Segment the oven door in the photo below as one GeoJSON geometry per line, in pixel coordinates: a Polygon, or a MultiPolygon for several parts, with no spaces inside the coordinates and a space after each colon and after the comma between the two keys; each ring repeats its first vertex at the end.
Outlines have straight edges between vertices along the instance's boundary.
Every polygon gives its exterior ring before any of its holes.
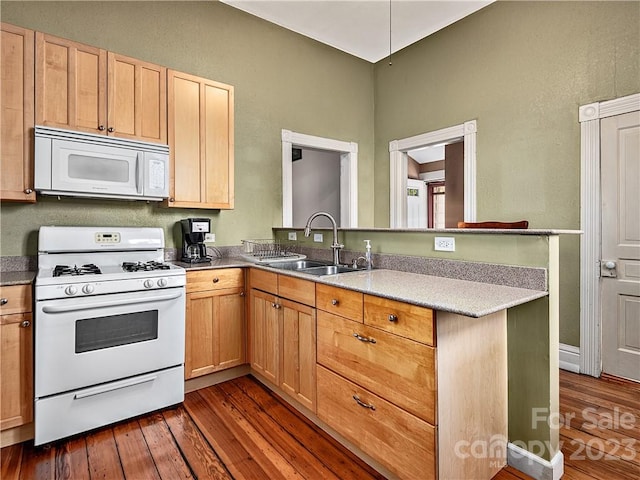
{"type": "Polygon", "coordinates": [[[40,398],[63,392],[184,364],[185,312],[185,294],[184,287],[145,291],[89,297],[36,301],[35,354],[35,397],[40,398]]]}

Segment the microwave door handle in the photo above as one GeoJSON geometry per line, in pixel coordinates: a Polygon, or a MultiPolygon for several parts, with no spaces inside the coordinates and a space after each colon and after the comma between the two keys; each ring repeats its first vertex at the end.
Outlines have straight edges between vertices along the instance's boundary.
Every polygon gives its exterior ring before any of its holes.
{"type": "Polygon", "coordinates": [[[136,173],[135,171],[136,179],[136,190],[138,194],[142,194],[142,187],[143,181],[142,177],[143,173],[142,162],[143,158],[143,152],[137,152],[136,157],[136,173]]]}
{"type": "Polygon", "coordinates": [[[176,299],[182,296],[182,290],[180,292],[168,295],[162,295],[144,298],[137,298],[125,300],[97,302],[93,302],[85,304],[79,304],[64,306],[54,306],[46,305],[42,307],[43,313],[64,313],[74,311],[84,310],[107,307],[127,305],[158,302],[176,299]]]}

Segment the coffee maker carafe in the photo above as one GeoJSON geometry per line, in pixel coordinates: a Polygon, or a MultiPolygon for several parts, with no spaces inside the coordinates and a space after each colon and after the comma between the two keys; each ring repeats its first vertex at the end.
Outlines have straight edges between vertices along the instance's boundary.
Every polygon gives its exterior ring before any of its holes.
{"type": "Polygon", "coordinates": [[[182,231],[183,235],[182,256],[181,261],[188,263],[199,263],[211,261],[207,255],[206,248],[204,243],[206,234],[210,232],[210,220],[206,218],[190,218],[181,220],[182,231]]]}

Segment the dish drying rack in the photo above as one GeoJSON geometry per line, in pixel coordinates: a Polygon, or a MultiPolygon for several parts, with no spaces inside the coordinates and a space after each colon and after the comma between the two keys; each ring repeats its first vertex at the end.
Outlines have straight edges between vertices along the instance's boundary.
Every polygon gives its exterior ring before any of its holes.
{"type": "Polygon", "coordinates": [[[259,240],[242,240],[244,247],[244,253],[240,256],[255,263],[270,263],[286,261],[293,261],[306,258],[306,255],[300,254],[294,251],[296,245],[280,243],[276,240],[267,239],[259,240]]]}

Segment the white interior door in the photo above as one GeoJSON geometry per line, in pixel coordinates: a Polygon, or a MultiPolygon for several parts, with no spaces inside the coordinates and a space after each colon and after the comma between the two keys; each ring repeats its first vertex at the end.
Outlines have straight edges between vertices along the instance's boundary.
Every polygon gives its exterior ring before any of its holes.
{"type": "Polygon", "coordinates": [[[601,262],[602,349],[602,365],[604,373],[640,381],[640,111],[604,118],[601,122],[601,157],[602,239],[601,262]]]}
{"type": "Polygon", "coordinates": [[[427,191],[425,181],[414,179],[407,179],[407,228],[427,228],[428,223],[427,212],[427,191]]]}

